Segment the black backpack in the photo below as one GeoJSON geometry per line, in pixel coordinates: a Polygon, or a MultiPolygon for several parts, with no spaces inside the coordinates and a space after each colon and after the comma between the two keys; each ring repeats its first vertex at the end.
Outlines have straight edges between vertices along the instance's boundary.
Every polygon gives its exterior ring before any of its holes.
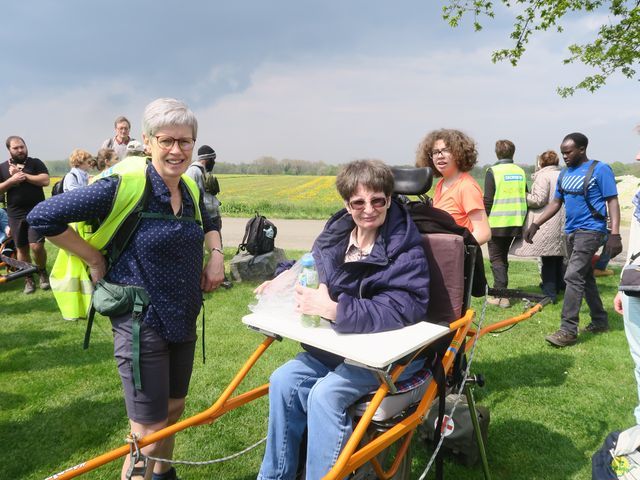
{"type": "Polygon", "coordinates": [[[255,216],[248,221],[246,225],[245,232],[242,242],[238,245],[237,255],[241,250],[246,251],[252,255],[259,255],[273,251],[274,247],[274,242],[277,232],[276,226],[265,217],[260,215],[256,212],[255,216]]]}
{"type": "Polygon", "coordinates": [[[71,174],[72,175],[77,179],[77,177],[74,173],[70,172],[66,174],[60,179],[60,180],[53,185],[51,192],[51,196],[54,196],[60,194],[64,192],[64,181],[67,175],[71,174]]]}

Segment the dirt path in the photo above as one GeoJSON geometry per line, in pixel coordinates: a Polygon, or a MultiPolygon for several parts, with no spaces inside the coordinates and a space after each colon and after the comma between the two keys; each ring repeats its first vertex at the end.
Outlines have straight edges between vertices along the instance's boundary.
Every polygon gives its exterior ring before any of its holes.
{"type": "MultiPolygon", "coordinates": [[[[310,250],[315,239],[323,229],[326,221],[311,220],[273,219],[269,218],[276,226],[278,230],[275,242],[276,247],[286,249],[310,250]]],[[[223,225],[222,230],[223,242],[226,247],[236,247],[242,240],[245,232],[245,228],[248,218],[223,218],[223,225]]]]}
{"type": "MultiPolygon", "coordinates": [[[[275,243],[277,247],[287,249],[306,250],[310,250],[315,239],[322,230],[326,222],[319,220],[270,219],[277,227],[278,231],[275,243]]],[[[228,247],[236,247],[242,240],[248,218],[223,218],[223,237],[224,245],[228,247]]],[[[626,257],[629,229],[627,226],[621,226],[621,232],[623,243],[623,252],[610,263],[618,265],[623,265],[626,257]]],[[[488,252],[485,244],[482,249],[484,258],[488,259],[488,252]]],[[[517,260],[522,258],[512,257],[517,260]]]]}

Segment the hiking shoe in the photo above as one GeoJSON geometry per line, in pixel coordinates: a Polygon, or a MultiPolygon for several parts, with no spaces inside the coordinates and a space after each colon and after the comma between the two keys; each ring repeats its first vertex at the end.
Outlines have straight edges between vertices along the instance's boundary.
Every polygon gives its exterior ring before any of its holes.
{"type": "Polygon", "coordinates": [[[177,476],[176,471],[174,467],[171,467],[169,470],[161,474],[153,473],[152,476],[152,480],[180,480],[177,476]]]}
{"type": "Polygon", "coordinates": [[[559,330],[554,333],[546,336],[545,340],[551,344],[558,347],[562,347],[571,346],[577,343],[577,336],[563,330],[559,330]]]}
{"type": "Polygon", "coordinates": [[[50,285],[49,278],[47,273],[44,269],[38,271],[39,277],[39,288],[43,290],[48,290],[51,288],[50,285]]]}
{"type": "Polygon", "coordinates": [[[35,291],[35,284],[33,278],[30,276],[26,277],[25,278],[25,286],[23,292],[25,295],[29,295],[34,293],[35,291]]]}
{"type": "Polygon", "coordinates": [[[608,325],[602,326],[598,326],[592,323],[590,323],[585,327],[581,329],[580,328],[580,333],[590,333],[595,334],[604,333],[609,331],[609,327],[608,325]]]}
{"type": "Polygon", "coordinates": [[[510,308],[511,306],[509,299],[507,298],[493,297],[491,296],[487,298],[487,303],[491,305],[500,307],[501,308],[510,308]]]}
{"type": "Polygon", "coordinates": [[[494,306],[499,306],[501,299],[502,298],[490,296],[488,297],[487,298],[487,303],[494,306]]]}
{"type": "Polygon", "coordinates": [[[501,298],[500,297],[498,306],[501,308],[510,308],[511,306],[510,300],[507,298],[501,298]]]}
{"type": "Polygon", "coordinates": [[[602,270],[598,269],[594,269],[593,271],[594,277],[598,277],[611,276],[614,274],[614,271],[610,269],[606,269],[602,270]]]}

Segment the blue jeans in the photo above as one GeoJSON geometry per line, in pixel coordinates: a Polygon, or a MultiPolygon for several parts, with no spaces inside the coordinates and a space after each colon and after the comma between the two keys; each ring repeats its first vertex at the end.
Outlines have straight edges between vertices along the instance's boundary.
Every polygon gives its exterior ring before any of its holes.
{"type": "Polygon", "coordinates": [[[600,247],[604,233],[595,231],[583,230],[577,230],[567,236],[568,262],[564,278],[566,286],[562,311],[560,329],[574,335],[578,335],[579,314],[582,301],[584,296],[590,310],[591,320],[596,327],[608,327],[608,318],[607,313],[604,309],[594,276],[591,261],[594,254],[600,247]]]}
{"type": "MultiPolygon", "coordinates": [[[[634,372],[638,390],[638,397],[640,402],[640,297],[630,297],[624,294],[622,296],[624,324],[625,331],[629,345],[630,351],[635,367],[634,372]]],[[[637,425],[640,425],[640,404],[634,410],[637,425]]]]}
{"type": "MultiPolygon", "coordinates": [[[[364,395],[379,387],[380,383],[374,373],[368,370],[343,363],[333,371],[307,352],[301,352],[293,359],[277,369],[271,376],[269,394],[269,421],[265,453],[258,477],[259,480],[276,479],[294,479],[299,461],[300,447],[306,429],[307,433],[306,478],[316,480],[322,478],[335,463],[353,431],[352,419],[348,413],[348,408],[364,395]]],[[[424,361],[417,361],[408,366],[401,378],[408,378],[423,366],[424,361]]]]}

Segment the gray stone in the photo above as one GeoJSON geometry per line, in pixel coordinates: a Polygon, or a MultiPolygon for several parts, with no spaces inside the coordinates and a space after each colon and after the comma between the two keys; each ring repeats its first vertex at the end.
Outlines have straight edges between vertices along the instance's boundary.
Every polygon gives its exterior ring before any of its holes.
{"type": "Polygon", "coordinates": [[[272,252],[254,256],[246,252],[242,252],[234,256],[230,262],[230,268],[232,279],[237,282],[244,281],[263,281],[272,279],[275,275],[275,269],[279,263],[287,260],[284,249],[275,248],[272,252]]]}

